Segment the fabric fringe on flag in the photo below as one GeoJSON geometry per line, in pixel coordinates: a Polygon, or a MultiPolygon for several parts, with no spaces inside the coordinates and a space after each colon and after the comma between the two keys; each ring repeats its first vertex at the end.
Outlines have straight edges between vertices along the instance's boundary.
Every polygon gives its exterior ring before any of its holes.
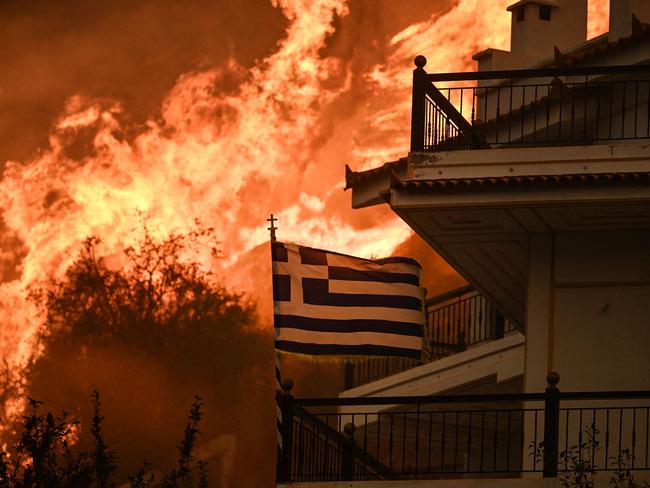
{"type": "Polygon", "coordinates": [[[370,260],[287,243],[272,242],[275,345],[278,351],[319,359],[348,361],[372,356],[405,357],[417,360],[421,359],[423,331],[425,320],[423,290],[420,285],[422,271],[418,262],[410,258],[394,257],[377,260],[370,260]]]}

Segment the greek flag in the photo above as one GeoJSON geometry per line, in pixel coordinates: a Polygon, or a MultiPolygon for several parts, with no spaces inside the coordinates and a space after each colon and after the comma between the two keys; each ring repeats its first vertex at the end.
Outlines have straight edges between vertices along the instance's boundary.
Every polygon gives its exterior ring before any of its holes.
{"type": "Polygon", "coordinates": [[[287,352],[310,355],[397,356],[419,359],[421,355],[424,320],[423,290],[420,286],[421,267],[418,262],[410,258],[394,257],[377,260],[369,260],[287,243],[272,242],[275,341],[276,349],[287,352]]]}

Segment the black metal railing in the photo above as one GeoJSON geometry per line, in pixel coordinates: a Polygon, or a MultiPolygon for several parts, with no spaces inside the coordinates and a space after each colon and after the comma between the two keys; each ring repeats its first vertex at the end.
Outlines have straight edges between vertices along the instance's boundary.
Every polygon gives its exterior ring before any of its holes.
{"type": "Polygon", "coordinates": [[[650,65],[640,65],[475,72],[470,73],[427,74],[423,68],[427,61],[422,55],[415,58],[416,69],[413,74],[412,119],[411,126],[411,151],[441,151],[516,146],[570,145],[616,141],[650,139],[650,65]]]}
{"type": "MultiPolygon", "coordinates": [[[[466,286],[427,300],[427,319],[426,336],[428,352],[425,360],[432,361],[466,350],[470,346],[502,338],[508,333],[518,329],[517,325],[511,321],[493,304],[471,286],[466,286]]],[[[415,367],[423,363],[411,359],[403,358],[369,358],[356,362],[346,364],[344,384],[345,390],[372,382],[415,367]]]]}
{"type": "Polygon", "coordinates": [[[549,386],[544,393],[451,396],[308,399],[298,400],[286,395],[278,397],[286,413],[283,420],[293,426],[283,439],[286,450],[281,453],[278,465],[278,480],[294,482],[375,479],[425,479],[469,477],[519,477],[523,473],[537,473],[549,478],[570,470],[574,461],[587,461],[594,471],[650,470],[649,451],[650,391],[618,392],[560,392],[555,385],[560,377],[551,372],[549,386]]]}

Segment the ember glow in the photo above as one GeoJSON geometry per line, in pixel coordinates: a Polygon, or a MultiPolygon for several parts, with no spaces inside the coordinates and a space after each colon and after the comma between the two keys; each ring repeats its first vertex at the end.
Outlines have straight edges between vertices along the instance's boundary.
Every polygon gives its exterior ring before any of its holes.
{"type": "MultiPolygon", "coordinates": [[[[41,321],[25,297],[29,286],[62,273],[72,262],[82,240],[91,235],[100,236],[105,254],[111,255],[137,240],[143,218],[153,234],[160,237],[192,228],[196,219],[216,229],[223,257],[215,264],[206,255],[205,264],[228,272],[230,286],[251,289],[257,285],[246,275],[262,254],[253,252],[269,239],[264,218],[273,211],[280,220],[280,239],[366,256],[387,255],[411,234],[407,226],[384,210],[377,210],[364,222],[349,209],[349,200],[342,190],[343,164],[347,162],[355,169],[367,168],[404,155],[407,151],[410,81],[413,55],[426,54],[430,71],[459,71],[473,69],[471,54],[488,47],[507,49],[509,40],[509,16],[504,10],[510,0],[462,0],[432,15],[425,8],[419,20],[394,33],[386,45],[358,48],[381,51],[381,59],[359,74],[350,59],[328,54],[328,42],[336,33],[335,25],[349,15],[355,4],[344,0],[271,0],[287,19],[286,28],[274,51],[246,70],[234,57],[221,66],[184,73],[163,101],[160,113],[127,139],[129,106],[123,101],[78,94],[70,97],[49,132],[49,143],[30,160],[6,162],[0,185],[0,310],[4,322],[0,331],[0,358],[18,370],[41,352],[33,339],[41,321]],[[343,110],[345,98],[353,92],[364,100],[352,110],[343,110]],[[365,85],[359,96],[358,81],[365,85]]],[[[606,30],[606,0],[593,0],[590,35],[606,30]]]]}

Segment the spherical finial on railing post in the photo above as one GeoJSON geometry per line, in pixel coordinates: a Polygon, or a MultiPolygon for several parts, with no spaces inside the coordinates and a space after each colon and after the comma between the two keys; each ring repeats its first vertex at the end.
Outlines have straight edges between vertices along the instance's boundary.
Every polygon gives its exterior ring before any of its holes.
{"type": "Polygon", "coordinates": [[[282,391],[284,395],[289,395],[294,385],[293,381],[290,379],[286,379],[281,382],[282,391]]]}
{"type": "Polygon", "coordinates": [[[427,59],[423,55],[419,55],[414,58],[414,63],[418,69],[423,69],[427,62],[427,59]]]}
{"type": "Polygon", "coordinates": [[[346,436],[350,438],[352,438],[354,435],[356,428],[354,424],[352,423],[346,423],[343,430],[346,436]]]}
{"type": "Polygon", "coordinates": [[[548,385],[549,388],[557,389],[557,383],[558,385],[560,379],[560,375],[556,372],[553,371],[548,373],[546,378],[548,385]]]}

